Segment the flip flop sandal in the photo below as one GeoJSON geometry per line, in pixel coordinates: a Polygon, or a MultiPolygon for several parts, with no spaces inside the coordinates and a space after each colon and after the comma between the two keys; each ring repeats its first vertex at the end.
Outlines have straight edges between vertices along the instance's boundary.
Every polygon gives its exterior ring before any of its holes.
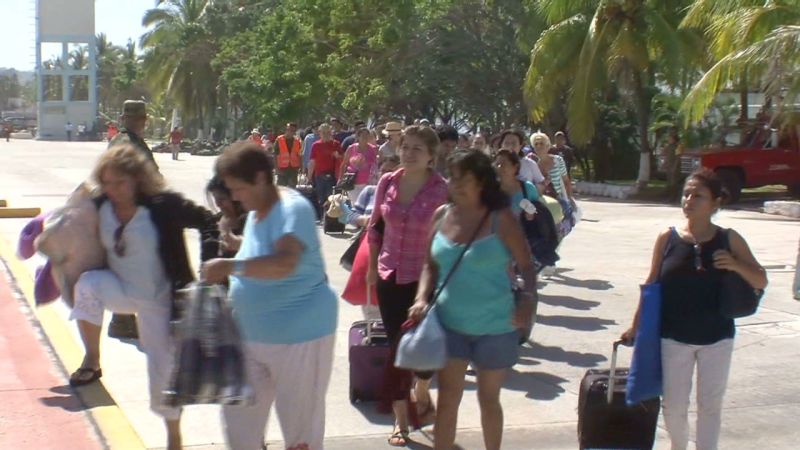
{"type": "Polygon", "coordinates": [[[408,445],[409,438],[409,434],[408,430],[397,429],[388,439],[388,445],[395,447],[404,447],[408,445]]]}
{"type": "Polygon", "coordinates": [[[76,370],[70,377],[69,382],[70,386],[77,387],[82,386],[93,383],[99,379],[102,375],[102,369],[95,369],[83,367],[76,370]],[[90,376],[86,377],[87,373],[90,376]]]}

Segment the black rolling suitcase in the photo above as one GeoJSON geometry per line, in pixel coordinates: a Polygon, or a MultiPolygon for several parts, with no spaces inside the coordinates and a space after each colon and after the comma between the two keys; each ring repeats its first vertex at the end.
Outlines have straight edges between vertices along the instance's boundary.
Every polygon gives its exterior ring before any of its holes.
{"type": "Polygon", "coordinates": [[[660,398],[651,399],[629,407],[625,399],[625,391],[629,369],[625,368],[616,368],[617,350],[622,341],[614,342],[610,370],[589,369],[580,384],[578,412],[578,437],[581,450],[598,449],[612,449],[619,450],[626,449],[649,450],[653,447],[660,406],[660,398]],[[609,391],[609,385],[614,386],[609,391]]]}
{"type": "Polygon", "coordinates": [[[313,186],[309,184],[299,184],[294,188],[309,201],[314,209],[316,214],[317,220],[321,220],[323,215],[321,204],[318,199],[315,190],[313,186]]]}

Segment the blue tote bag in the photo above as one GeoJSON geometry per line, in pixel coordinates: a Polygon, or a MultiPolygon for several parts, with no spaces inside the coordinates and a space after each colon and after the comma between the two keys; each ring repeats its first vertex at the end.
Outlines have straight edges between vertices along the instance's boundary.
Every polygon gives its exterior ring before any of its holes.
{"type": "MultiPolygon", "coordinates": [[[[661,268],[659,268],[658,281],[650,284],[641,285],[639,316],[639,324],[635,337],[633,355],[626,387],[626,402],[630,405],[636,404],[646,400],[661,396],[663,392],[663,382],[661,352],[661,319],[662,301],[661,268]]],[[[661,267],[670,248],[676,232],[673,226],[662,254],[661,267]]]]}
{"type": "Polygon", "coordinates": [[[663,392],[661,354],[661,311],[662,299],[661,284],[657,282],[641,286],[640,311],[639,324],[635,337],[633,354],[626,389],[626,402],[631,405],[660,396],[663,392]]]}

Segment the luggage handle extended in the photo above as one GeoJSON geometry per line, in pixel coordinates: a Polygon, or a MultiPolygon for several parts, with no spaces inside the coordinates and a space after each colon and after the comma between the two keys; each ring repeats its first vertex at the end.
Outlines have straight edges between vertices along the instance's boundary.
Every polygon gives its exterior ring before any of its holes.
{"type": "Polygon", "coordinates": [[[611,404],[613,400],[613,396],[615,384],[616,371],[618,348],[621,345],[626,345],[626,341],[620,339],[615,341],[614,340],[608,381],[607,398],[607,403],[611,404]]]}
{"type": "MultiPolygon", "coordinates": [[[[366,319],[366,336],[365,338],[367,343],[371,343],[372,339],[373,329],[376,322],[375,320],[366,319]]],[[[371,306],[372,302],[371,297],[372,297],[371,286],[367,284],[366,289],[367,306],[371,306]]]]}

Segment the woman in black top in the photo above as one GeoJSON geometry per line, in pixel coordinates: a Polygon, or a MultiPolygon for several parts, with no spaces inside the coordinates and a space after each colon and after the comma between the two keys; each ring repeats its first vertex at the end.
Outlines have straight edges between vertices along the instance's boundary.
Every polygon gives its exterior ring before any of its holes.
{"type": "Polygon", "coordinates": [[[241,238],[243,234],[247,213],[240,202],[233,200],[232,194],[225,184],[223,180],[215,175],[208,183],[206,187],[206,194],[212,199],[214,204],[219,211],[215,216],[218,222],[221,243],[219,256],[226,258],[231,258],[235,256],[241,244],[241,238]]]}
{"type": "MultiPolygon", "coordinates": [[[[720,207],[724,196],[721,180],[712,172],[704,169],[689,176],[683,188],[682,209],[687,221],[681,225],[662,232],[656,241],[650,273],[646,283],[660,281],[662,288],[661,344],[664,394],[663,405],[665,424],[672,443],[672,450],[686,450],[689,439],[688,409],[695,364],[697,368],[697,430],[696,449],[701,450],[717,450],[721,421],[722,401],[728,378],[735,330],[734,321],[720,314],[718,297],[721,275],[726,271],[735,271],[754,288],[763,289],[767,284],[766,274],[753,255],[744,239],[734,230],[721,228],[710,221],[720,207]]],[[[632,341],[639,321],[638,309],[632,327],[623,334],[623,340],[632,341]]]]}

